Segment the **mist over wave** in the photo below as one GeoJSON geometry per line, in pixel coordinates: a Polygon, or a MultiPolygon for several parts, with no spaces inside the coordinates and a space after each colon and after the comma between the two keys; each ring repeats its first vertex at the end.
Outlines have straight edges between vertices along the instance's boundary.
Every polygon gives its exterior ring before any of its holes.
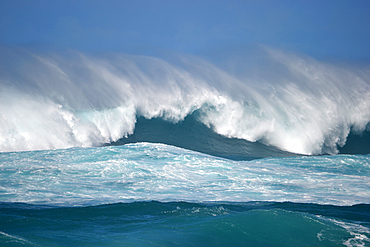
{"type": "Polygon", "coordinates": [[[370,120],[370,66],[338,65],[321,62],[308,57],[275,50],[265,47],[261,48],[262,57],[252,57],[249,61],[256,61],[244,65],[238,64],[239,69],[245,67],[237,72],[218,67],[200,58],[182,55],[166,60],[153,57],[116,54],[93,56],[76,52],[54,53],[36,52],[23,49],[2,47],[0,53],[0,152],[45,149],[97,146],[113,142],[133,134],[138,116],[148,119],[159,118],[174,124],[181,122],[188,116],[197,111],[197,120],[217,133],[226,137],[243,139],[253,143],[257,141],[292,153],[309,154],[334,153],[338,152],[338,146],[343,146],[350,131],[361,133],[365,131],[370,120]]]}

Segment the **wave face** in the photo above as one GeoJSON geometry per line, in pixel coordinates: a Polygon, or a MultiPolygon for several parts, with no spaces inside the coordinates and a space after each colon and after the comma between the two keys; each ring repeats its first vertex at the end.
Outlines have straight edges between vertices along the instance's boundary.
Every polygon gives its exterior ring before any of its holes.
{"type": "MultiPolygon", "coordinates": [[[[165,60],[152,57],[113,54],[102,56],[89,56],[74,52],[62,55],[54,53],[39,53],[21,49],[1,48],[0,99],[0,152],[99,146],[115,142],[134,133],[138,118],[151,119],[158,118],[172,124],[179,124],[187,117],[196,114],[196,120],[219,135],[224,137],[244,140],[256,144],[255,149],[262,149],[262,157],[278,155],[278,151],[291,153],[308,154],[338,153],[338,147],[344,146],[349,132],[362,134],[370,120],[370,67],[335,65],[321,62],[306,57],[263,48],[260,56],[250,59],[257,62],[246,63],[244,73],[221,69],[199,58],[180,56],[165,60]],[[264,152],[271,147],[271,155],[264,152]]],[[[178,146],[187,147],[185,142],[178,146]]],[[[218,152],[212,150],[207,153],[218,152]]]]}
{"type": "Polygon", "coordinates": [[[198,120],[199,112],[197,111],[188,116],[182,121],[176,124],[171,123],[160,118],[148,119],[140,116],[137,120],[134,133],[109,145],[123,145],[129,143],[146,142],[166,144],[183,148],[190,150],[234,160],[250,160],[268,157],[282,157],[293,156],[296,155],[272,146],[265,145],[259,142],[250,142],[244,139],[230,138],[220,135],[216,133],[198,120]]]}

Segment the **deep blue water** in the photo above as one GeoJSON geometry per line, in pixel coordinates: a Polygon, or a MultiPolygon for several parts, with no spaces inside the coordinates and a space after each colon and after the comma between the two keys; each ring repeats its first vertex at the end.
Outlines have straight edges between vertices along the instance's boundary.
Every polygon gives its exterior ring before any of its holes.
{"type": "Polygon", "coordinates": [[[67,54],[38,53],[17,49],[1,48],[0,69],[0,246],[370,246],[370,75],[368,67],[348,66],[325,63],[309,58],[266,48],[264,58],[257,58],[261,67],[245,67],[245,73],[238,74],[219,68],[199,58],[180,56],[174,62],[151,57],[116,54],[93,56],[71,52],[67,54]]]}
{"type": "Polygon", "coordinates": [[[2,246],[111,246],[344,246],[363,246],[369,244],[369,205],[360,205],[343,207],[312,204],[256,202],[240,203],[197,203],[175,202],[164,203],[153,201],[83,207],[47,207],[24,204],[18,204],[4,203],[0,205],[1,211],[1,225],[5,226],[0,238],[2,246]]]}

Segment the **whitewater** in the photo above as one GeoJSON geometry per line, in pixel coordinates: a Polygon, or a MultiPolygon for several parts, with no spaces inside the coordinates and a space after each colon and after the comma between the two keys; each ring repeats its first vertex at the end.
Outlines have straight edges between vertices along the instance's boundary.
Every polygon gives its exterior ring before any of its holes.
{"type": "Polygon", "coordinates": [[[208,59],[182,54],[166,54],[156,57],[122,54],[86,54],[75,51],[51,52],[15,47],[0,47],[0,246],[250,246],[370,246],[370,66],[365,63],[322,61],[303,55],[261,46],[249,54],[212,64],[208,59]]]}
{"type": "Polygon", "coordinates": [[[356,67],[326,64],[313,59],[264,48],[263,67],[257,65],[245,68],[253,71],[252,75],[235,74],[229,73],[199,58],[180,56],[172,63],[153,57],[113,54],[94,57],[72,52],[63,56],[56,54],[36,54],[28,51],[3,48],[1,52],[1,78],[0,105],[1,117],[0,148],[2,152],[99,146],[117,141],[134,133],[135,124],[139,116],[147,119],[160,118],[175,124],[193,113],[198,112],[197,120],[220,135],[254,142],[258,141],[285,151],[301,154],[334,154],[338,152],[338,146],[343,146],[350,131],[361,134],[365,131],[370,120],[370,89],[369,80],[370,72],[368,66],[356,67]]]}

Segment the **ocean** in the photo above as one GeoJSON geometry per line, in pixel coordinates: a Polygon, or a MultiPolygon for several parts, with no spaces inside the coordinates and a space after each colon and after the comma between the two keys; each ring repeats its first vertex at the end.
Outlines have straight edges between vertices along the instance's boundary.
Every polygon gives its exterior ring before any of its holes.
{"type": "Polygon", "coordinates": [[[77,52],[41,52],[28,49],[2,47],[0,59],[0,246],[370,246],[370,70],[368,65],[319,61],[301,54],[294,54],[265,47],[248,59],[235,59],[223,64],[212,64],[205,59],[184,55],[155,57],[121,54],[90,55],[77,52]]]}

